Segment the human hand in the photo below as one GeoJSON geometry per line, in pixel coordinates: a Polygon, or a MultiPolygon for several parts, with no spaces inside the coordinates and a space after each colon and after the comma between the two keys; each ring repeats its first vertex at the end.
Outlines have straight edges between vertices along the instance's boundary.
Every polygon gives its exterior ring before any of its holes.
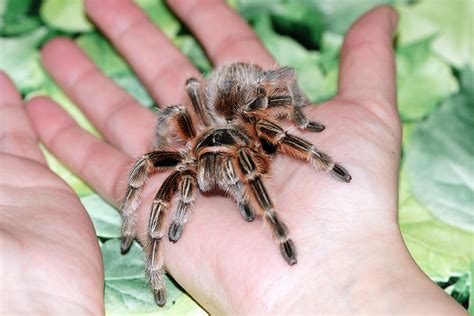
{"type": "MultiPolygon", "coordinates": [[[[2,279],[0,283],[0,315],[35,314],[61,315],[84,314],[100,315],[104,313],[103,298],[103,270],[100,251],[92,222],[77,196],[69,186],[49,169],[37,143],[37,137],[26,114],[21,98],[12,83],[4,73],[0,72],[0,229],[1,269],[2,279]]],[[[31,105],[43,102],[40,98],[30,101],[31,105]]]]}
{"type": "MultiPolygon", "coordinates": [[[[336,97],[320,106],[306,109],[307,116],[324,123],[328,128],[322,133],[301,135],[327,152],[349,170],[353,178],[350,184],[338,183],[326,175],[317,173],[300,162],[286,157],[278,157],[272,164],[271,190],[277,210],[287,224],[298,251],[298,264],[290,268],[282,259],[269,231],[258,224],[243,222],[233,201],[220,196],[198,197],[193,213],[179,242],[173,245],[165,240],[166,266],[175,279],[208,310],[247,313],[314,311],[329,313],[381,311],[424,311],[424,304],[417,305],[423,298],[430,297],[436,301],[429,307],[439,312],[452,302],[416,266],[404,246],[396,221],[397,203],[397,183],[401,133],[395,98],[394,66],[391,41],[397,18],[391,9],[383,7],[366,14],[349,32],[341,53],[339,93],[336,97]]],[[[155,117],[103,75],[70,40],[56,38],[43,49],[43,62],[53,77],[102,133],[108,142],[101,142],[83,131],[54,103],[46,100],[29,106],[29,112],[42,141],[51,151],[109,201],[117,201],[122,197],[126,176],[133,159],[146,151],[152,141],[155,117]]],[[[166,106],[183,100],[185,79],[199,74],[189,61],[147,20],[142,12],[129,2],[107,1],[87,1],[87,12],[128,61],[158,103],[166,106]]],[[[169,4],[196,35],[215,65],[239,61],[251,61],[265,68],[273,68],[275,63],[248,26],[233,12],[220,2],[174,1],[169,4]]],[[[142,205],[137,212],[139,240],[146,241],[146,226],[152,198],[165,176],[161,173],[150,179],[144,191],[142,205]]]]}

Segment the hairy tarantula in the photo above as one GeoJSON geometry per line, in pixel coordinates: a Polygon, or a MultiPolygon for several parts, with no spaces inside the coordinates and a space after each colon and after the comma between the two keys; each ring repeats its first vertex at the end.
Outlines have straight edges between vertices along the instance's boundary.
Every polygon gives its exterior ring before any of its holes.
{"type": "Polygon", "coordinates": [[[168,232],[169,241],[176,242],[180,238],[194,199],[196,188],[202,191],[221,190],[234,198],[245,221],[253,221],[259,213],[267,223],[279,245],[282,256],[290,266],[297,262],[295,245],[289,237],[287,226],[279,219],[261,176],[268,173],[272,155],[283,153],[308,162],[318,170],[327,172],[337,179],[346,182],[351,180],[349,173],[326,154],[317,150],[313,144],[287,132],[274,121],[288,118],[304,131],[321,132],[325,128],[322,124],[307,119],[301,109],[310,103],[298,87],[295,72],[292,68],[284,67],[274,70],[265,70],[253,64],[237,63],[223,66],[214,71],[205,83],[191,77],[186,82],[186,92],[195,111],[191,114],[183,105],[173,105],[163,109],[157,123],[155,150],[145,154],[136,161],[129,174],[128,185],[122,206],[123,230],[121,249],[123,253],[128,250],[135,236],[135,225],[134,214],[138,206],[140,193],[149,175],[159,170],[172,170],[157,192],[152,205],[148,226],[148,241],[146,247],[146,272],[157,304],[162,307],[166,302],[166,291],[164,281],[164,264],[162,239],[165,234],[165,218],[170,209],[173,196],[179,191],[179,203],[172,217],[168,232]],[[169,149],[171,140],[185,145],[177,151],[169,149]],[[197,120],[200,120],[199,131],[195,128],[197,120]]]}

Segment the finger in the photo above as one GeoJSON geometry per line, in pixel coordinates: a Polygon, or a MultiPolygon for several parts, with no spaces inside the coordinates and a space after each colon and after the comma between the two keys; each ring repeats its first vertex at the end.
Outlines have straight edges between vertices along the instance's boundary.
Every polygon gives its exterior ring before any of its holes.
{"type": "Polygon", "coordinates": [[[104,76],[101,72],[85,54],[72,40],[64,38],[56,38],[45,45],[42,51],[42,60],[45,67],[55,80],[65,92],[80,108],[108,141],[119,148],[124,152],[132,156],[140,155],[149,144],[153,136],[155,117],[152,112],[140,105],[129,95],[118,86],[110,79],[104,76]]]}
{"type": "Polygon", "coordinates": [[[224,0],[210,0],[206,1],[196,0],[173,0],[168,3],[173,10],[187,25],[196,36],[202,44],[211,60],[216,64],[223,64],[241,61],[255,63],[265,68],[272,68],[275,64],[275,60],[264,47],[252,29],[235,11],[228,7],[224,0]]]}
{"type": "Polygon", "coordinates": [[[385,117],[397,116],[396,107],[395,68],[394,55],[392,45],[392,36],[397,24],[398,16],[396,12],[388,6],[381,6],[370,11],[360,18],[351,28],[347,34],[341,50],[339,81],[339,96],[353,100],[368,106],[372,111],[385,117]]]}
{"type": "Polygon", "coordinates": [[[101,141],[79,127],[71,117],[59,106],[51,100],[45,97],[36,97],[29,101],[27,105],[27,111],[42,143],[72,171],[87,182],[92,187],[102,196],[112,203],[117,202],[121,195],[121,187],[125,186],[121,179],[126,180],[126,173],[132,162],[129,158],[112,146],[101,141]]]}
{"type": "Polygon", "coordinates": [[[109,38],[131,65],[155,100],[162,105],[176,104],[183,97],[185,80],[191,76],[200,76],[199,72],[192,64],[148,18],[132,1],[100,0],[87,0],[86,5],[86,11],[91,18],[109,38]]]}
{"type": "Polygon", "coordinates": [[[0,71],[0,153],[5,153],[33,160],[45,164],[45,160],[39,148],[35,132],[24,110],[21,97],[13,84],[6,74],[0,71]]]}

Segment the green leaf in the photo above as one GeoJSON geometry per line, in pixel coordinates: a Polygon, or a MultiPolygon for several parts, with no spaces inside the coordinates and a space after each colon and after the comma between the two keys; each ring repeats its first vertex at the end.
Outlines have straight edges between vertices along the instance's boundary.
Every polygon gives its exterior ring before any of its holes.
{"type": "Polygon", "coordinates": [[[470,286],[469,305],[468,312],[469,310],[470,315],[474,315],[474,261],[472,261],[470,265],[470,278],[471,282],[470,286]]]}
{"type": "Polygon", "coordinates": [[[471,280],[469,276],[469,273],[465,273],[457,280],[455,284],[451,285],[453,286],[446,290],[457,302],[466,307],[468,306],[469,294],[469,285],[471,285],[471,280]]]}
{"type": "Polygon", "coordinates": [[[437,219],[451,225],[474,232],[474,217],[472,211],[472,205],[474,193],[474,169],[472,157],[474,156],[474,146],[472,146],[472,137],[474,133],[474,103],[465,96],[461,94],[448,99],[424,122],[420,123],[415,127],[411,139],[411,143],[406,152],[407,166],[414,195],[437,219]]]}
{"type": "Polygon", "coordinates": [[[15,35],[22,34],[33,30],[41,25],[41,22],[39,18],[25,16],[23,17],[8,17],[8,21],[5,25],[0,28],[1,32],[0,33],[2,35],[10,36],[15,35]]]}
{"type": "Polygon", "coordinates": [[[276,34],[273,30],[268,16],[262,16],[255,25],[255,29],[260,38],[263,42],[265,46],[272,54],[280,65],[289,66],[294,67],[297,73],[299,85],[311,101],[315,102],[321,100],[322,90],[323,75],[319,66],[320,57],[319,53],[315,51],[309,51],[292,39],[288,37],[276,34]]]}
{"type": "Polygon", "coordinates": [[[422,40],[398,49],[396,58],[397,64],[398,106],[402,119],[407,120],[414,120],[422,118],[434,110],[441,100],[458,91],[458,84],[449,66],[434,56],[429,48],[432,38],[426,38],[422,40]]]}
{"type": "Polygon", "coordinates": [[[448,279],[450,275],[463,273],[467,271],[474,255],[470,246],[474,243],[474,234],[465,231],[445,224],[434,218],[416,199],[411,193],[408,179],[405,168],[402,168],[400,183],[400,191],[398,220],[404,240],[413,258],[423,271],[432,278],[439,279],[448,279]]]}
{"type": "Polygon", "coordinates": [[[339,67],[337,66],[333,67],[326,73],[319,91],[319,96],[317,100],[319,102],[325,101],[333,97],[337,94],[338,85],[339,67]]]}
{"type": "Polygon", "coordinates": [[[30,16],[28,11],[31,9],[33,2],[32,0],[2,0],[0,3],[0,34],[9,36],[16,35],[31,31],[41,25],[40,19],[36,16],[30,16]]]}
{"type": "Polygon", "coordinates": [[[312,47],[316,47],[320,41],[323,28],[323,15],[314,3],[309,1],[291,0],[263,1],[239,0],[237,3],[237,8],[241,15],[250,20],[257,20],[261,14],[266,14],[270,15],[275,28],[282,34],[290,36],[306,46],[312,47]]]}
{"type": "Polygon", "coordinates": [[[435,35],[436,37],[431,46],[436,53],[455,67],[461,68],[469,64],[474,66],[474,40],[474,30],[472,24],[472,19],[474,15],[474,2],[470,0],[440,1],[424,0],[420,0],[415,6],[408,6],[402,5],[398,7],[400,12],[399,35],[399,40],[401,44],[413,43],[429,36],[435,35]]]}
{"type": "Polygon", "coordinates": [[[341,46],[342,46],[343,38],[341,35],[331,32],[324,32],[322,37],[321,46],[321,58],[320,63],[322,68],[324,72],[324,80],[321,89],[320,94],[321,92],[320,99],[322,100],[326,100],[336,95],[338,86],[339,65],[339,54],[341,46]]]}
{"type": "Polygon", "coordinates": [[[321,48],[321,64],[324,70],[327,72],[338,66],[339,58],[339,53],[343,42],[343,38],[341,35],[331,32],[324,32],[322,37],[321,48]]]}
{"type": "MultiPolygon", "coordinates": [[[[417,42],[398,48],[396,53],[397,67],[398,102],[401,115],[404,121],[421,119],[434,110],[441,101],[448,96],[458,91],[458,84],[455,77],[452,73],[450,67],[434,55],[430,49],[430,44],[433,38],[426,38],[417,42]]],[[[321,65],[325,72],[325,76],[321,94],[321,98],[328,98],[336,94],[337,86],[339,53],[343,39],[341,35],[331,32],[324,32],[321,44],[321,65]]]]}
{"type": "Polygon", "coordinates": [[[166,284],[168,291],[168,303],[162,308],[157,307],[155,303],[151,292],[145,279],[144,266],[141,249],[137,243],[133,244],[128,254],[124,255],[120,255],[120,240],[113,239],[106,242],[102,245],[102,254],[104,262],[105,274],[105,299],[106,311],[108,315],[121,315],[128,314],[153,315],[160,312],[172,315],[207,315],[202,309],[184,293],[172,283],[170,279],[166,277],[166,284]]]}
{"type": "Polygon", "coordinates": [[[325,30],[340,34],[344,34],[349,28],[361,15],[378,5],[387,4],[404,3],[409,1],[397,0],[368,0],[353,2],[355,1],[349,1],[319,0],[317,1],[310,1],[323,13],[324,21],[326,28],[325,30]]]}
{"type": "Polygon", "coordinates": [[[460,75],[461,87],[461,92],[465,95],[467,99],[473,101],[474,99],[474,73],[473,68],[472,68],[466,67],[468,68],[463,69],[460,75]]]}
{"type": "Polygon", "coordinates": [[[80,48],[86,52],[86,53],[99,68],[108,76],[113,76],[127,74],[131,72],[131,70],[129,66],[105,38],[101,35],[95,32],[80,35],[75,41],[80,48]]]}
{"type": "Polygon", "coordinates": [[[173,14],[162,0],[134,0],[143,10],[148,16],[154,24],[158,26],[161,31],[170,38],[172,38],[177,34],[180,29],[180,24],[173,14]]]}
{"type": "Polygon", "coordinates": [[[93,194],[81,198],[82,203],[88,212],[92,220],[96,233],[97,237],[108,238],[119,238],[121,235],[121,217],[118,211],[99,196],[97,194],[93,194]]]}
{"type": "Polygon", "coordinates": [[[402,141],[404,151],[410,145],[411,139],[413,132],[414,129],[417,124],[416,122],[405,122],[407,123],[403,123],[402,130],[403,128],[403,136],[402,141]]]}
{"type": "Polygon", "coordinates": [[[467,309],[469,305],[470,290],[472,283],[470,271],[463,274],[457,274],[451,275],[448,279],[444,280],[439,280],[435,281],[439,286],[445,290],[445,292],[453,298],[460,304],[467,309]]]}
{"type": "Polygon", "coordinates": [[[241,16],[248,20],[257,20],[263,15],[273,15],[281,13],[284,13],[286,7],[285,6],[287,2],[284,0],[263,1],[241,0],[235,0],[235,6],[241,16]]]}
{"type": "Polygon", "coordinates": [[[266,0],[262,1],[242,0],[237,0],[237,7],[240,13],[247,19],[254,21],[260,19],[260,15],[265,14],[270,15],[277,29],[285,34],[288,34],[306,46],[315,45],[319,45],[321,40],[321,35],[324,31],[328,31],[342,35],[346,33],[351,24],[355,22],[357,18],[377,5],[406,3],[410,0],[366,0],[357,2],[351,1],[317,0],[266,0]]]}
{"type": "Polygon", "coordinates": [[[71,33],[80,32],[86,32],[94,29],[93,25],[89,21],[86,16],[83,0],[43,0],[40,10],[40,14],[43,21],[51,27],[51,28],[71,33]]]}
{"type": "Polygon", "coordinates": [[[39,28],[34,31],[17,37],[7,38],[0,38],[0,69],[6,72],[14,82],[17,88],[24,94],[40,86],[44,79],[44,73],[41,67],[39,59],[39,54],[36,48],[37,46],[46,35],[48,32],[46,28],[39,28]]]}
{"type": "Polygon", "coordinates": [[[3,0],[1,1],[0,2],[0,17],[3,18],[8,15],[15,16],[26,15],[27,12],[31,5],[33,1],[34,0],[3,0]]]}

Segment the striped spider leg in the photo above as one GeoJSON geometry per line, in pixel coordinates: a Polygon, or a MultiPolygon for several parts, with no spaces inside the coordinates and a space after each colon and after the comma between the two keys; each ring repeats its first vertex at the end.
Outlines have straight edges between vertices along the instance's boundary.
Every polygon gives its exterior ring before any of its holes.
{"type": "MultiPolygon", "coordinates": [[[[166,291],[164,281],[164,272],[163,247],[161,243],[164,233],[164,219],[169,211],[171,200],[176,191],[180,191],[180,201],[169,230],[169,236],[170,240],[176,241],[180,236],[190,208],[192,204],[195,181],[193,167],[185,151],[155,150],[144,155],[136,161],[129,174],[127,191],[122,203],[122,237],[121,252],[126,254],[136,236],[135,213],[139,205],[140,194],[149,176],[159,170],[175,170],[172,174],[166,179],[158,191],[153,202],[150,215],[148,229],[148,239],[145,245],[147,259],[145,261],[147,277],[153,292],[157,305],[162,306],[166,303],[166,291]]],[[[178,139],[186,141],[192,139],[196,134],[191,117],[186,108],[180,105],[174,105],[164,109],[158,121],[155,147],[160,148],[166,147],[168,143],[168,134],[170,130],[175,132],[178,139]]]]}
{"type": "Polygon", "coordinates": [[[287,154],[294,157],[308,162],[319,171],[327,172],[328,173],[338,180],[345,182],[350,182],[352,178],[345,168],[339,164],[334,162],[330,156],[318,150],[316,146],[300,137],[288,133],[276,124],[268,120],[262,119],[257,122],[256,127],[257,135],[261,138],[272,144],[277,146],[277,151],[287,154]]]}

